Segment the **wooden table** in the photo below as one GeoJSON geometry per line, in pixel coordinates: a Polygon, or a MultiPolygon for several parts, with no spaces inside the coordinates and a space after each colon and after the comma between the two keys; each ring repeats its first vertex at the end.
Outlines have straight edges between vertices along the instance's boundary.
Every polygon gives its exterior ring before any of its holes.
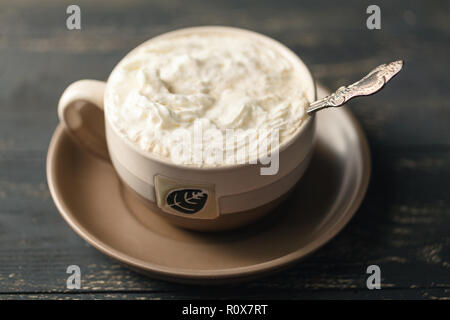
{"type": "Polygon", "coordinates": [[[82,30],[66,30],[66,9],[69,1],[11,1],[0,5],[0,299],[19,298],[81,299],[100,298],[152,299],[179,298],[309,298],[316,299],[345,298],[441,299],[450,297],[450,99],[449,95],[450,39],[449,1],[376,2],[381,8],[381,30],[367,30],[366,25],[368,1],[284,1],[208,1],[162,0],[153,2],[129,1],[111,1],[95,4],[90,1],[76,1],[81,8],[82,30]],[[369,99],[362,99],[349,105],[366,130],[371,145],[373,172],[367,196],[353,220],[335,239],[307,259],[280,273],[241,285],[207,288],[172,284],[146,278],[125,268],[100,253],[77,236],[60,217],[48,191],[45,174],[45,162],[48,143],[57,124],[56,105],[62,90],[73,81],[84,78],[105,79],[112,68],[127,51],[147,39],[170,30],[193,25],[228,25],[251,29],[278,39],[297,53],[310,67],[316,79],[331,89],[349,83],[379,64],[401,58],[407,61],[404,70],[384,91],[369,99]],[[82,268],[82,289],[66,290],[66,267],[73,263],[82,268]],[[366,286],[366,267],[372,263],[381,267],[382,290],[368,290],[366,286]]]}

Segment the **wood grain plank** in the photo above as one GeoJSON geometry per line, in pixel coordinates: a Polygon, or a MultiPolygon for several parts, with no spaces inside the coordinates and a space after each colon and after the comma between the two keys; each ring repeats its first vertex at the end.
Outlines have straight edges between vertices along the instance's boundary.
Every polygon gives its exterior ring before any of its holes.
{"type": "Polygon", "coordinates": [[[77,2],[82,9],[83,30],[69,32],[65,27],[67,0],[0,2],[0,299],[81,299],[262,298],[290,298],[445,299],[450,296],[450,196],[448,189],[450,177],[450,106],[448,70],[450,66],[450,3],[446,1],[377,1],[382,10],[382,31],[369,31],[365,26],[367,1],[332,2],[321,0],[307,2],[280,0],[272,2],[242,1],[110,1],[105,5],[83,0],[77,2]],[[353,81],[378,64],[400,58],[406,61],[404,70],[384,91],[371,98],[356,101],[349,106],[366,129],[372,151],[373,175],[366,199],[355,217],[342,233],[309,258],[280,273],[244,284],[209,288],[178,285],[149,279],[127,269],[96,251],[77,236],[63,221],[50,198],[45,179],[45,160],[48,143],[57,123],[56,104],[64,88],[73,81],[84,78],[104,79],[124,54],[142,41],[170,30],[195,25],[228,25],[252,29],[280,40],[306,61],[317,80],[333,89],[353,81]],[[382,290],[368,291],[365,286],[365,267],[377,263],[382,269],[382,290]],[[75,263],[82,268],[82,288],[80,292],[66,290],[66,267],[75,263]]]}
{"type": "MultiPolygon", "coordinates": [[[[388,148],[374,158],[374,175],[366,198],[361,209],[343,232],[326,246],[306,260],[279,274],[240,286],[241,289],[258,290],[266,288],[269,295],[272,289],[291,291],[312,290],[365,289],[365,268],[371,264],[378,264],[382,269],[383,286],[387,288],[414,288],[418,289],[450,287],[450,227],[448,223],[450,216],[450,196],[446,190],[437,191],[429,187],[450,178],[450,149],[446,148],[425,153],[421,150],[388,148]]],[[[66,269],[69,264],[79,264],[83,273],[82,289],[86,292],[160,290],[178,291],[180,287],[158,281],[151,281],[124,268],[102,255],[78,238],[60,218],[45,187],[38,178],[33,181],[24,178],[33,171],[44,176],[43,159],[33,153],[17,152],[26,155],[20,159],[12,154],[10,159],[0,159],[0,168],[9,168],[0,174],[0,244],[0,280],[2,284],[1,293],[22,292],[65,292],[66,269]],[[22,181],[8,182],[12,177],[17,177],[26,167],[22,181]]],[[[221,287],[216,294],[224,293],[221,287]]]]}

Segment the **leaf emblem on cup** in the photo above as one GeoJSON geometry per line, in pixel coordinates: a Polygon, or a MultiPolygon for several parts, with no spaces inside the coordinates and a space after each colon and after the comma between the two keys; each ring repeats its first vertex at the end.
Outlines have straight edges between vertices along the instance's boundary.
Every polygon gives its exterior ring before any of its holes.
{"type": "Polygon", "coordinates": [[[176,211],[186,214],[194,214],[200,211],[204,207],[206,203],[208,198],[208,194],[206,191],[199,189],[177,189],[168,193],[166,200],[166,204],[176,211]]]}

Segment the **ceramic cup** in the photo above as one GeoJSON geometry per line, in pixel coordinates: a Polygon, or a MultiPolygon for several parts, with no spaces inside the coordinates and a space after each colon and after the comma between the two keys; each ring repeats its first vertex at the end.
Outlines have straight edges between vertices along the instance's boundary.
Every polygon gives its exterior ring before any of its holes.
{"type": "MultiPolygon", "coordinates": [[[[59,118],[69,134],[82,146],[94,155],[111,162],[126,188],[134,194],[136,201],[142,201],[149,209],[148,215],[158,214],[176,225],[190,229],[206,231],[214,231],[235,228],[246,224],[271,211],[288,193],[302,176],[310,161],[315,137],[315,116],[308,117],[293,137],[278,147],[279,161],[277,174],[263,176],[260,169],[268,165],[248,163],[215,167],[197,167],[185,165],[178,165],[168,160],[163,160],[144,152],[120,135],[103,114],[105,92],[109,90],[107,82],[92,80],[80,80],[70,85],[61,96],[58,107],[59,118]],[[192,212],[173,206],[173,199],[177,197],[191,196],[193,192],[202,195],[192,212]]],[[[308,101],[314,101],[316,97],[316,88],[310,72],[300,58],[282,44],[268,37],[251,31],[227,27],[195,27],[170,32],[147,41],[142,46],[157,39],[178,35],[207,32],[214,32],[256,38],[277,49],[291,61],[299,76],[308,101]]]]}

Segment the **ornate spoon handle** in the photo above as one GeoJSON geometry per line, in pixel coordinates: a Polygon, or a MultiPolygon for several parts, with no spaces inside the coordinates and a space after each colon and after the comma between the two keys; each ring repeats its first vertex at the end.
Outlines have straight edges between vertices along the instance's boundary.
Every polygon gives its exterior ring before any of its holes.
{"type": "Polygon", "coordinates": [[[362,79],[348,86],[342,86],[337,91],[322,99],[311,103],[307,109],[307,113],[311,114],[322,109],[329,107],[339,107],[351,99],[358,96],[365,96],[373,94],[377,92],[393,77],[402,69],[403,63],[402,59],[388,64],[382,64],[373,70],[362,79]]]}

